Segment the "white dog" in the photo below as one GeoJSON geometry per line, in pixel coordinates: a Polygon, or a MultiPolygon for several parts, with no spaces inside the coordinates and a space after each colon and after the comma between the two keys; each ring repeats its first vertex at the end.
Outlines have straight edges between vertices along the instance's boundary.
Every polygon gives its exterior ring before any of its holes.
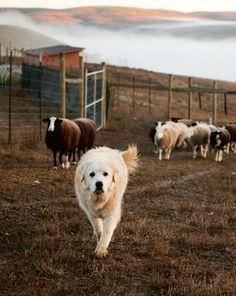
{"type": "Polygon", "coordinates": [[[80,206],[86,214],[92,226],[97,239],[97,245],[95,251],[96,257],[105,257],[107,254],[107,249],[111,240],[114,231],[121,217],[121,203],[128,181],[128,174],[132,172],[136,169],[138,159],[136,146],[129,146],[127,150],[123,152],[106,147],[101,147],[93,149],[84,154],[80,161],[76,170],[75,179],[75,187],[76,195],[79,201],[80,206]]]}

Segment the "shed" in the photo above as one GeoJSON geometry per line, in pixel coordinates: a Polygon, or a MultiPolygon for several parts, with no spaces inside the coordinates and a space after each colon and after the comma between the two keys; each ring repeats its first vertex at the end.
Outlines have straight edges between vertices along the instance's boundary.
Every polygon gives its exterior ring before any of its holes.
{"type": "Polygon", "coordinates": [[[63,45],[56,45],[58,46],[54,46],[32,49],[26,50],[25,53],[25,62],[28,64],[37,64],[41,61],[42,66],[45,66],[51,68],[58,68],[60,65],[60,54],[62,53],[64,54],[65,62],[66,69],[79,69],[80,65],[79,63],[79,59],[84,48],[74,47],[63,45]]]}

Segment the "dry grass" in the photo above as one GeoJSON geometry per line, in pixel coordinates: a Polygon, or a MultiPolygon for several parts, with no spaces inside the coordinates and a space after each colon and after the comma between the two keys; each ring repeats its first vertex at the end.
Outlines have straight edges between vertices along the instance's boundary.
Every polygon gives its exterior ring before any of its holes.
{"type": "Polygon", "coordinates": [[[236,288],[235,280],[236,274],[236,198],[236,177],[235,154],[225,155],[222,164],[214,163],[212,154],[208,159],[192,159],[191,151],[174,151],[171,161],[158,161],[147,135],[146,124],[136,126],[136,134],[131,131],[121,132],[114,126],[98,133],[97,145],[107,145],[115,148],[126,149],[130,139],[139,146],[140,153],[140,167],[136,174],[131,177],[124,199],[122,220],[113,237],[107,258],[100,260],[95,258],[93,253],[96,242],[87,219],[79,207],[75,197],[73,185],[75,168],[72,167],[69,171],[51,170],[52,160],[50,152],[39,146],[37,150],[1,150],[0,171],[1,181],[0,192],[1,200],[0,223],[0,295],[169,295],[194,295],[199,296],[234,295],[236,288]]]}

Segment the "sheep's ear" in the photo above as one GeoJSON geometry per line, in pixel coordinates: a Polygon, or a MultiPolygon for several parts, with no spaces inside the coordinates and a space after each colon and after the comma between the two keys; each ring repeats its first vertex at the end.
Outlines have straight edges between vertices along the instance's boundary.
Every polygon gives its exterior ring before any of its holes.
{"type": "Polygon", "coordinates": [[[154,122],[154,125],[157,126],[158,124],[158,122],[154,122]]]}
{"type": "Polygon", "coordinates": [[[81,178],[81,184],[84,180],[85,182],[85,178],[83,174],[81,178]]]}
{"type": "Polygon", "coordinates": [[[62,122],[64,120],[61,118],[57,118],[58,123],[59,122],[62,122]]]}
{"type": "Polygon", "coordinates": [[[46,119],[42,119],[42,122],[48,123],[49,122],[49,118],[44,118],[46,119]]]}

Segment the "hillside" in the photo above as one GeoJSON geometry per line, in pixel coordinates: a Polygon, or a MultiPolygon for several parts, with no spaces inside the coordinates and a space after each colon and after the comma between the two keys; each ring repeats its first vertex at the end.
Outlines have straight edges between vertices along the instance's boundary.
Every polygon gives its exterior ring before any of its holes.
{"type": "Polygon", "coordinates": [[[118,24],[122,25],[146,23],[154,23],[159,20],[180,20],[182,21],[207,19],[225,21],[236,21],[236,12],[229,12],[225,11],[219,12],[197,12],[185,13],[177,11],[158,9],[147,9],[128,7],[100,6],[95,6],[93,7],[80,7],[61,10],[47,9],[6,9],[1,9],[1,13],[16,11],[21,13],[33,19],[31,20],[48,23],[67,23],[93,25],[111,25],[118,24]]]}
{"type": "Polygon", "coordinates": [[[0,37],[1,35],[0,41],[2,46],[5,47],[9,46],[10,42],[12,42],[13,46],[19,49],[23,48],[26,49],[56,45],[62,42],[60,42],[54,39],[48,37],[44,35],[31,30],[25,28],[21,28],[14,26],[4,25],[0,25],[0,37]]]}
{"type": "Polygon", "coordinates": [[[12,12],[16,11],[26,15],[27,16],[36,21],[50,23],[70,23],[97,24],[110,25],[116,23],[123,23],[132,24],[145,22],[149,23],[154,21],[158,18],[176,18],[183,19],[194,18],[194,15],[189,15],[185,13],[174,11],[165,10],[133,8],[123,7],[116,7],[102,6],[96,7],[81,7],[69,9],[62,10],[44,9],[2,9],[1,12],[3,13],[8,12],[12,12]]]}

